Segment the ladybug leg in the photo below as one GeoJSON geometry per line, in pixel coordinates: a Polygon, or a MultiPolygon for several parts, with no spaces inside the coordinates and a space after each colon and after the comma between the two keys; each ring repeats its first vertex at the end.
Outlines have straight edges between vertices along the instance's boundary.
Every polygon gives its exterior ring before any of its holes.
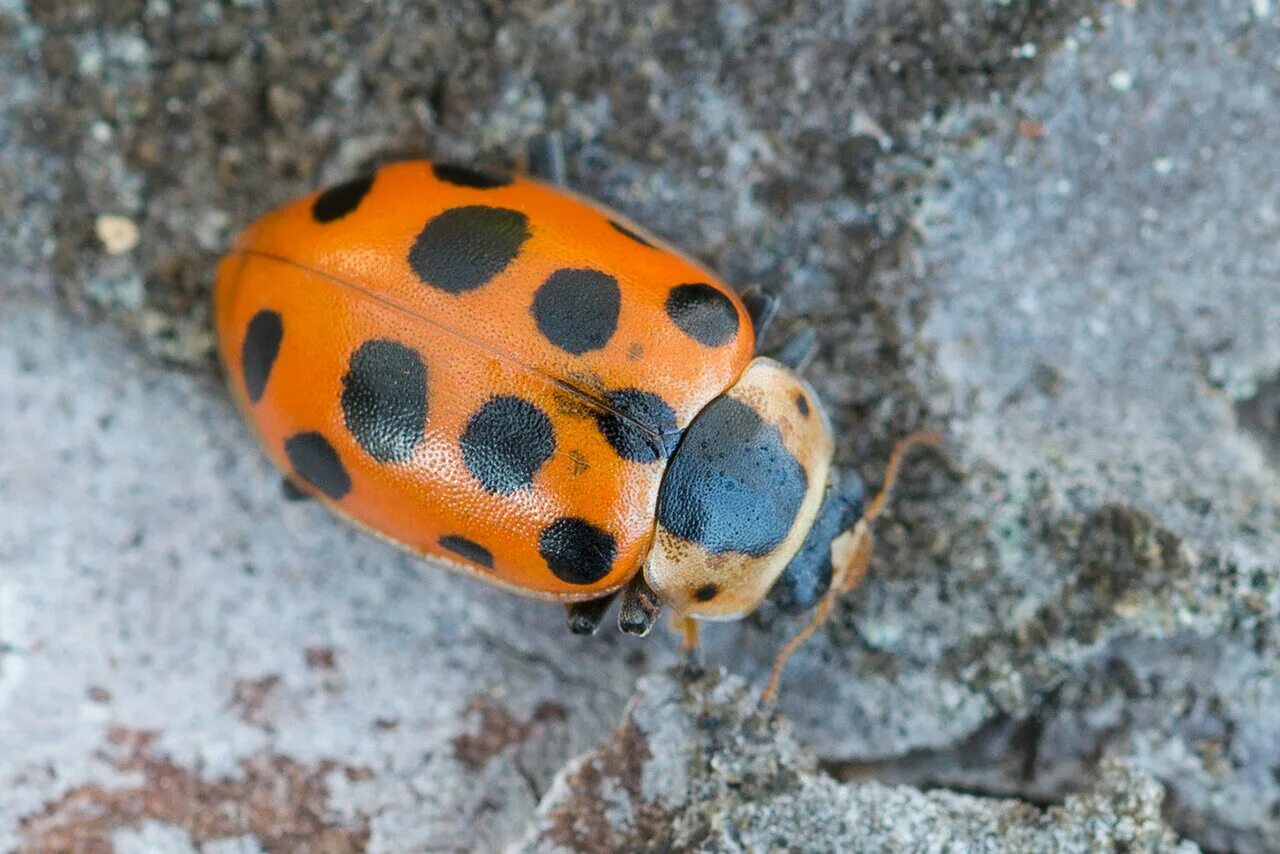
{"type": "Polygon", "coordinates": [[[574,635],[595,635],[606,613],[618,594],[615,592],[596,599],[573,603],[566,606],[568,628],[574,635]]]}
{"type": "Polygon", "coordinates": [[[662,603],[644,579],[643,571],[639,571],[621,591],[621,603],[618,616],[618,626],[623,633],[639,637],[647,636],[662,613],[662,603]]]}
{"type": "Polygon", "coordinates": [[[798,374],[802,374],[812,361],[817,352],[818,340],[817,334],[813,326],[806,323],[797,328],[773,351],[767,355],[790,368],[798,374]]]}
{"type": "Polygon", "coordinates": [[[558,133],[553,130],[530,138],[526,148],[526,172],[533,177],[555,185],[564,185],[566,181],[566,165],[562,141],[558,133]]]}
{"type": "Polygon", "coordinates": [[[291,502],[295,502],[312,500],[313,496],[299,485],[299,484],[292,476],[284,476],[281,480],[281,491],[285,499],[291,502]]]}
{"type": "Polygon", "coordinates": [[[759,284],[755,284],[744,290],[740,295],[745,305],[754,327],[756,335],[756,346],[757,352],[762,346],[767,332],[777,314],[779,302],[777,295],[759,284]]]}
{"type": "Polygon", "coordinates": [[[761,705],[770,705],[776,701],[781,674],[789,658],[822,624],[830,615],[835,599],[855,588],[865,576],[871,560],[874,544],[873,527],[891,496],[904,454],[917,445],[941,446],[943,440],[941,434],[934,432],[922,432],[906,436],[896,443],[890,455],[883,484],[880,491],[870,503],[854,527],[838,536],[831,544],[833,575],[830,588],[818,604],[809,623],[787,642],[777,656],[760,698],[761,705]]]}
{"type": "Polygon", "coordinates": [[[686,666],[693,669],[701,669],[700,626],[698,621],[690,617],[672,614],[672,628],[681,635],[680,651],[685,660],[686,666]]]}

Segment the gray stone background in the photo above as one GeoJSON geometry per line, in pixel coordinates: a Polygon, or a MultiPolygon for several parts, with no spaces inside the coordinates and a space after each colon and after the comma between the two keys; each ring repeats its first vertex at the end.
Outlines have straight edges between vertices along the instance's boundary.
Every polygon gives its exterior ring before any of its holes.
{"type": "Polygon", "coordinates": [[[806,0],[407,2],[0,0],[0,781],[0,851],[756,850],[1280,850],[1280,10],[1274,0],[806,0]],[[560,612],[429,570],[337,524],[318,507],[282,503],[275,477],[226,399],[210,356],[207,304],[214,262],[237,228],[289,197],[395,157],[430,155],[511,166],[528,137],[551,128],[566,138],[570,182],[687,247],[735,283],[780,286],[789,316],[816,320],[824,345],[813,375],[841,430],[840,458],[877,483],[892,439],[916,428],[944,427],[951,446],[910,464],[871,576],[793,663],[775,719],[749,701],[793,621],[771,614],[707,630],[707,659],[737,676],[676,674],[672,639],[569,638],[560,612]]]}

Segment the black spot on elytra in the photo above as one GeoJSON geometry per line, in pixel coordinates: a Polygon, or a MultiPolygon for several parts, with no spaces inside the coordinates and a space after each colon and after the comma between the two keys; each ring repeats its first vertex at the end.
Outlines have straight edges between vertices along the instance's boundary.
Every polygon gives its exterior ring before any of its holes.
{"type": "Polygon", "coordinates": [[[715,598],[719,591],[717,585],[713,583],[706,583],[694,590],[692,594],[693,599],[698,602],[707,602],[715,598]]]}
{"type": "Polygon", "coordinates": [[[493,569],[493,557],[490,551],[483,546],[465,537],[458,535],[447,535],[442,537],[437,541],[442,548],[471,562],[488,569],[493,569]]]}
{"type": "Polygon", "coordinates": [[[611,534],[580,518],[561,517],[543,530],[539,537],[539,551],[554,575],[567,583],[585,585],[597,582],[610,572],[616,553],[616,540],[611,534]]]}
{"type": "Polygon", "coordinates": [[[249,322],[242,346],[242,370],[248,398],[256,404],[262,397],[278,354],[284,331],[281,315],[274,311],[265,309],[257,312],[249,322]]]}
{"type": "Polygon", "coordinates": [[[598,427],[608,442],[621,457],[628,460],[647,463],[668,456],[678,438],[675,413],[667,403],[655,394],[637,389],[623,389],[605,394],[611,409],[598,411],[595,416],[598,427]]]}
{"type": "Polygon", "coordinates": [[[561,269],[552,274],[535,294],[531,312],[541,333],[556,347],[575,355],[604,347],[617,329],[622,294],[614,277],[592,269],[561,269]]]}
{"type": "Polygon", "coordinates": [[[485,206],[466,206],[446,210],[429,221],[415,239],[408,256],[409,265],[421,281],[430,286],[454,294],[463,293],[481,287],[505,269],[517,256],[530,234],[528,218],[522,213],[510,209],[485,206]]]}
{"type": "Polygon", "coordinates": [[[660,487],[657,507],[658,521],[671,532],[714,553],[735,552],[760,557],[776,547],[790,532],[808,488],[807,472],[784,445],[779,428],[764,421],[753,409],[735,398],[721,397],[711,403],[689,426],[671,460],[660,487]]]}
{"type": "Polygon", "coordinates": [[[448,163],[432,163],[432,169],[435,177],[444,182],[458,186],[476,189],[492,189],[506,186],[511,183],[511,177],[501,173],[448,163]]]}
{"type": "Polygon", "coordinates": [[[402,462],[408,459],[422,439],[427,416],[427,369],[418,353],[400,343],[389,340],[370,340],[361,345],[351,356],[340,400],[346,426],[363,449],[381,463],[402,462]]]}
{"type": "Polygon", "coordinates": [[[649,248],[655,248],[651,242],[627,227],[614,220],[610,219],[608,221],[613,228],[621,234],[642,245],[649,248]]]}
{"type": "Polygon", "coordinates": [[[706,283],[691,283],[677,286],[669,293],[665,304],[666,312],[677,326],[692,338],[709,347],[719,346],[731,340],[738,330],[739,320],[737,311],[733,303],[723,292],[706,283]]]}
{"type": "Polygon", "coordinates": [[[340,500],[351,490],[352,482],[337,452],[327,439],[318,432],[307,432],[294,435],[285,441],[285,452],[297,474],[317,489],[333,500],[340,500]]]}
{"type": "Polygon", "coordinates": [[[326,224],[345,217],[358,207],[373,185],[374,176],[362,176],[330,187],[318,195],[312,206],[312,216],[319,223],[326,224]]]}
{"type": "Polygon", "coordinates": [[[530,402],[514,396],[498,396],[490,399],[469,421],[461,440],[464,461],[468,469],[487,492],[498,494],[507,494],[532,485],[536,472],[554,454],[555,444],[552,422],[542,410],[530,402]]]}
{"type": "Polygon", "coordinates": [[[797,409],[801,416],[807,417],[810,412],[810,406],[804,394],[798,393],[795,398],[795,404],[797,409]]]}

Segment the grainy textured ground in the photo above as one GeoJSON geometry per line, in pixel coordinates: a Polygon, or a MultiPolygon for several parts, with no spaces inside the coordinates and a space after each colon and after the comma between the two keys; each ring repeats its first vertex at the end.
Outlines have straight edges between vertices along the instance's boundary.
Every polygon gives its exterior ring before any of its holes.
{"type": "MultiPolygon", "coordinates": [[[[603,781],[663,776],[694,755],[688,787],[608,795],[600,815],[620,840],[634,839],[637,797],[675,840],[724,849],[784,838],[837,843],[869,816],[907,850],[947,837],[1005,850],[1172,844],[1158,806],[1178,836],[1213,850],[1280,852],[1280,160],[1280,12],[1270,0],[846,2],[499,3],[169,3],[0,0],[0,447],[0,847],[228,851],[491,849],[538,837],[581,806],[584,768],[600,767],[603,781]],[[746,713],[736,683],[650,681],[624,716],[637,677],[673,662],[670,642],[567,638],[559,614],[415,565],[310,507],[281,504],[274,477],[224,397],[210,360],[206,310],[213,263],[235,229],[276,202],[395,156],[431,154],[510,165],[529,136],[551,127],[566,138],[571,182],[685,245],[735,282],[782,286],[789,313],[817,320],[824,347],[813,374],[842,431],[841,459],[876,480],[893,437],[926,425],[948,429],[950,456],[922,455],[910,467],[871,578],[794,663],[781,704],[818,769],[776,724],[746,713]],[[1050,811],[885,786],[893,783],[1026,799],[1050,811]],[[626,724],[675,728],[657,751],[628,739],[626,724]],[[675,732],[713,710],[723,725],[675,732]]],[[[708,658],[753,681],[794,624],[766,612],[744,625],[709,629],[708,658]]]]}

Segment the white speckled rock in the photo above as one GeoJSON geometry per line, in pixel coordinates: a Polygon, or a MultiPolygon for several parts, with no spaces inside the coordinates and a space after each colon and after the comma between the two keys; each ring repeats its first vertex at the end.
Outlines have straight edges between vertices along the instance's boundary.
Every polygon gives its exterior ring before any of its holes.
{"type": "Polygon", "coordinates": [[[783,850],[814,852],[954,851],[959,852],[1195,852],[1193,843],[1179,843],[1160,815],[1162,789],[1154,781],[1120,762],[1106,763],[1092,787],[1045,811],[1016,801],[983,798],[869,782],[840,784],[815,768],[813,758],[798,746],[786,722],[759,711],[755,693],[740,680],[710,673],[695,677],[672,672],[644,677],[618,729],[605,745],[566,765],[548,791],[526,838],[509,850],[525,852],[664,851],[750,851],[783,850]]]}

